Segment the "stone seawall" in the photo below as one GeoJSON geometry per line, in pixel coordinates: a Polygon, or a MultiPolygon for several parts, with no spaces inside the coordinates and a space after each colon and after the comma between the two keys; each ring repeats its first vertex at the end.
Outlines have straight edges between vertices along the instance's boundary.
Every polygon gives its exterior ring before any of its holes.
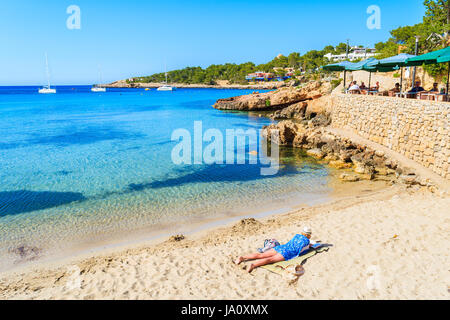
{"type": "Polygon", "coordinates": [[[332,127],[350,130],[362,137],[385,146],[425,166],[446,179],[450,179],[450,140],[449,135],[450,103],[411,99],[403,99],[387,97],[356,95],[333,94],[331,98],[331,107],[332,127]]]}

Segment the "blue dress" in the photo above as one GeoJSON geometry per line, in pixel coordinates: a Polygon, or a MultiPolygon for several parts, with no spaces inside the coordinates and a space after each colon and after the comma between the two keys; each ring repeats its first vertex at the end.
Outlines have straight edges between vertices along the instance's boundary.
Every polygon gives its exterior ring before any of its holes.
{"type": "Polygon", "coordinates": [[[307,237],[303,235],[297,234],[293,239],[286,244],[275,247],[274,250],[279,253],[284,257],[286,261],[293,259],[299,256],[303,249],[309,245],[310,241],[307,237]]]}

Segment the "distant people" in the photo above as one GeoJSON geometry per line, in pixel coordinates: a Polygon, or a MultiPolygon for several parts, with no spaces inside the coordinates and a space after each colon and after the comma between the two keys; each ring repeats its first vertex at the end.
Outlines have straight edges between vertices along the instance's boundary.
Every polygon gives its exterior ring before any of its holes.
{"type": "Polygon", "coordinates": [[[379,81],[378,83],[377,81],[375,86],[371,88],[371,91],[377,91],[378,92],[380,88],[380,86],[379,81]]]}
{"type": "Polygon", "coordinates": [[[417,93],[425,91],[426,90],[422,87],[421,86],[421,82],[416,80],[415,85],[410,91],[407,92],[410,93],[417,93]]]}
{"type": "Polygon", "coordinates": [[[416,81],[414,86],[409,92],[408,90],[407,98],[416,98],[417,96],[420,98],[422,98],[422,96],[420,93],[425,91],[425,90],[422,86],[421,88],[421,83],[420,81],[416,81]]]}
{"type": "Polygon", "coordinates": [[[433,93],[439,93],[438,83],[433,83],[433,86],[432,89],[428,92],[433,93]]]}
{"type": "Polygon", "coordinates": [[[357,85],[357,81],[353,81],[351,84],[351,85],[348,90],[350,92],[348,93],[355,94],[361,94],[361,90],[359,86],[357,85]]]}
{"type": "Polygon", "coordinates": [[[388,91],[395,93],[399,93],[401,90],[400,84],[398,83],[396,83],[394,88],[388,91]]]}
{"type": "Polygon", "coordinates": [[[365,84],[364,82],[361,82],[360,89],[362,94],[366,94],[369,90],[369,89],[365,84]]]}
{"type": "Polygon", "coordinates": [[[433,83],[433,86],[431,90],[427,91],[419,92],[419,97],[420,99],[429,100],[435,100],[436,98],[436,94],[440,94],[439,93],[438,83],[433,83]]]}
{"type": "Polygon", "coordinates": [[[379,93],[380,86],[379,82],[376,82],[376,85],[369,88],[369,94],[374,95],[379,93]]]}
{"type": "Polygon", "coordinates": [[[392,97],[396,95],[396,94],[401,92],[401,87],[399,83],[396,83],[394,88],[390,89],[388,92],[388,96],[391,96],[392,97]]]}

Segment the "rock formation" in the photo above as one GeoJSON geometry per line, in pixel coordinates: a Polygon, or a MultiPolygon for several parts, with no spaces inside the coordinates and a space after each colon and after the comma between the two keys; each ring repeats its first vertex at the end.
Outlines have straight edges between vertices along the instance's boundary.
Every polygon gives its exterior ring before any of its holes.
{"type": "MultiPolygon", "coordinates": [[[[317,99],[331,92],[331,85],[327,83],[316,82],[311,82],[301,87],[287,87],[271,92],[247,95],[218,100],[214,106],[214,108],[221,110],[232,110],[253,111],[276,110],[292,107],[300,112],[305,107],[302,103],[294,107],[293,105],[305,101],[317,99]]],[[[287,113],[292,111],[286,110],[287,113]]]]}
{"type": "Polygon", "coordinates": [[[282,146],[288,146],[304,149],[307,154],[334,168],[353,172],[345,172],[339,175],[341,180],[351,182],[362,180],[371,180],[377,177],[393,176],[397,179],[391,179],[407,185],[419,184],[433,189],[431,181],[422,179],[409,169],[403,167],[396,161],[388,159],[383,152],[373,150],[365,145],[355,143],[349,139],[339,136],[328,129],[332,119],[331,115],[333,111],[332,100],[330,95],[331,87],[330,83],[311,82],[301,87],[289,87],[266,93],[248,95],[220,100],[213,106],[218,109],[233,110],[250,110],[254,111],[275,110],[269,117],[280,122],[263,128],[262,133],[263,137],[270,141],[274,132],[273,137],[277,139],[276,143],[282,146]]]}
{"type": "Polygon", "coordinates": [[[332,167],[338,169],[352,169],[354,173],[342,173],[339,178],[344,181],[351,182],[362,180],[371,180],[377,176],[386,176],[395,175],[398,181],[407,185],[419,184],[423,186],[432,187],[431,181],[420,179],[411,169],[402,167],[395,161],[389,159],[381,152],[373,150],[364,145],[357,144],[346,138],[343,138],[328,131],[327,128],[321,125],[314,125],[312,120],[301,123],[290,120],[286,120],[279,123],[264,127],[262,133],[265,138],[270,141],[274,130],[278,131],[278,137],[276,143],[283,146],[288,146],[305,149],[307,154],[318,159],[332,167]]]}

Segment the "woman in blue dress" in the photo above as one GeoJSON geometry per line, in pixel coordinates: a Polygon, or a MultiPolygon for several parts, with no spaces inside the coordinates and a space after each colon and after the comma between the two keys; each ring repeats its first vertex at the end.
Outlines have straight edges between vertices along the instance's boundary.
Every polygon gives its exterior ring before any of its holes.
{"type": "Polygon", "coordinates": [[[284,245],[278,246],[264,253],[257,253],[245,256],[240,257],[234,262],[238,265],[243,262],[253,260],[258,260],[250,266],[247,271],[250,273],[256,268],[269,264],[271,264],[283,261],[287,261],[293,259],[297,257],[304,251],[310,249],[310,240],[312,233],[311,228],[305,227],[302,234],[298,234],[290,241],[284,245]]]}

